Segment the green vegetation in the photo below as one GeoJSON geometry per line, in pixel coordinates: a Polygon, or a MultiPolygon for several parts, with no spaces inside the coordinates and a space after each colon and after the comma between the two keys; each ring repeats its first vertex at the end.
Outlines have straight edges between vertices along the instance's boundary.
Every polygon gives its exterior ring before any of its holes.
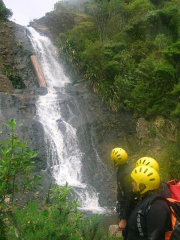
{"type": "MultiPolygon", "coordinates": [[[[55,34],[57,43],[64,59],[74,70],[77,75],[91,82],[95,91],[100,95],[102,99],[109,102],[109,104],[114,111],[125,110],[134,112],[136,116],[140,116],[151,119],[160,116],[168,118],[180,117],[180,106],[178,102],[180,89],[180,73],[179,69],[180,61],[180,41],[179,37],[180,21],[180,4],[178,0],[96,0],[90,0],[88,1],[73,1],[56,3],[54,12],[51,12],[51,22],[65,9],[68,14],[75,23],[55,34]]],[[[58,28],[57,21],[53,28],[58,28]]]]}
{"type": "Polygon", "coordinates": [[[154,120],[149,121],[139,122],[138,125],[144,125],[143,129],[145,130],[145,134],[142,138],[140,135],[140,146],[141,156],[147,156],[147,153],[155,159],[157,160],[160,166],[160,174],[163,181],[167,181],[171,179],[180,178],[180,150],[179,152],[180,146],[180,126],[178,120],[174,121],[160,117],[159,117],[154,120]],[[151,150],[149,152],[149,146],[152,146],[151,150]]]}
{"type": "Polygon", "coordinates": [[[51,195],[49,199],[49,203],[39,206],[39,203],[36,201],[32,201],[27,204],[27,206],[22,209],[18,208],[14,209],[14,216],[16,220],[17,224],[19,228],[19,233],[17,236],[17,231],[10,223],[6,231],[8,240],[21,239],[32,240],[37,239],[42,240],[46,239],[69,240],[97,240],[103,239],[107,240],[110,239],[106,234],[105,230],[100,226],[102,216],[95,215],[89,219],[83,219],[83,214],[76,209],[78,205],[77,201],[71,201],[67,198],[70,194],[70,190],[68,186],[64,187],[54,187],[51,191],[51,195]]]}
{"type": "Polygon", "coordinates": [[[162,164],[161,163],[162,167],[163,170],[162,175],[164,179],[173,179],[177,178],[178,179],[180,175],[179,173],[180,171],[180,155],[179,150],[180,144],[180,140],[179,138],[177,143],[167,142],[166,141],[165,147],[166,145],[167,152],[168,154],[162,159],[164,160],[162,164]]]}
{"type": "Polygon", "coordinates": [[[15,132],[16,124],[15,120],[8,121],[8,124],[3,124],[10,130],[10,134],[8,138],[0,144],[0,201],[1,204],[4,204],[7,196],[12,204],[14,201],[14,194],[20,191],[24,192],[28,189],[32,189],[34,183],[40,179],[36,176],[31,177],[32,170],[34,169],[33,164],[33,159],[38,155],[28,148],[27,147],[27,143],[19,141],[18,137],[15,132]],[[21,177],[21,180],[17,185],[16,180],[21,177]]]}
{"type": "Polygon", "coordinates": [[[13,87],[17,89],[21,89],[25,88],[25,84],[23,82],[21,78],[18,74],[14,67],[13,68],[11,67],[7,67],[3,66],[2,69],[2,70],[6,75],[8,79],[12,82],[13,87]]]}
{"type": "Polygon", "coordinates": [[[36,239],[41,240],[56,240],[54,239],[61,240],[80,240],[112,240],[113,238],[108,237],[106,230],[101,225],[101,221],[104,215],[95,215],[90,218],[85,217],[78,209],[78,204],[77,200],[72,200],[70,188],[66,185],[65,187],[54,186],[49,189],[45,201],[40,200],[30,201],[25,204],[20,202],[20,195],[37,189],[40,178],[34,174],[35,158],[38,155],[29,149],[26,142],[21,142],[16,134],[16,128],[20,127],[16,123],[13,119],[4,125],[10,130],[7,139],[0,143],[0,240],[32,240],[36,239]]]}
{"type": "Polygon", "coordinates": [[[33,164],[33,160],[37,154],[33,152],[27,147],[27,143],[19,141],[18,137],[15,132],[17,126],[15,120],[11,120],[5,125],[8,129],[10,133],[7,139],[0,143],[0,224],[0,239],[6,239],[5,236],[6,225],[5,223],[6,217],[10,217],[10,221],[15,227],[17,232],[19,232],[18,226],[13,212],[14,210],[15,199],[15,195],[19,193],[24,194],[26,191],[34,189],[35,185],[40,178],[32,173],[32,171],[34,168],[33,164]]]}
{"type": "Polygon", "coordinates": [[[12,11],[10,9],[6,8],[6,7],[3,1],[1,0],[0,1],[0,21],[7,21],[9,17],[10,18],[12,15],[12,11]]]}

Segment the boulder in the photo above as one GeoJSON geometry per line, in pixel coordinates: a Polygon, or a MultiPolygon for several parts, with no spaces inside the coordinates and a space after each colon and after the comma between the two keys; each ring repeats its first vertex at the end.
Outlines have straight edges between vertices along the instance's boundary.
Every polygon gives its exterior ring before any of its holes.
{"type": "Polygon", "coordinates": [[[108,230],[109,234],[109,237],[115,237],[119,238],[122,237],[122,231],[118,231],[118,225],[110,225],[109,228],[109,232],[108,230]]]}

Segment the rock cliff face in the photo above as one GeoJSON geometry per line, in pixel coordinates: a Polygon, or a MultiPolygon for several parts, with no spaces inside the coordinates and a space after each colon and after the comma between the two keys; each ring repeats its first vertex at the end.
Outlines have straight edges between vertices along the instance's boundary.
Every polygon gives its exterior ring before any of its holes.
{"type": "Polygon", "coordinates": [[[14,88],[13,87],[12,83],[6,76],[1,73],[0,74],[0,81],[1,85],[0,88],[1,92],[12,93],[13,93],[14,88]]]}
{"type": "MultiPolygon", "coordinates": [[[[134,163],[138,158],[147,155],[155,157],[158,151],[162,150],[160,142],[157,136],[158,126],[156,130],[156,136],[151,133],[152,125],[143,119],[138,119],[133,118],[132,114],[123,112],[119,113],[115,113],[109,110],[107,105],[101,101],[99,97],[95,95],[89,83],[84,80],[75,84],[69,83],[66,90],[70,97],[61,103],[61,112],[64,117],[68,116],[68,104],[71,105],[71,109],[78,117],[71,120],[72,126],[76,128],[80,147],[83,153],[85,153],[83,161],[84,169],[89,168],[86,172],[86,177],[92,184],[96,183],[96,188],[100,193],[100,204],[111,207],[115,205],[116,197],[116,173],[110,161],[109,155],[112,148],[120,146],[126,149],[129,155],[129,159],[134,163]],[[102,181],[97,182],[98,174],[94,174],[96,166],[93,160],[96,156],[95,147],[100,157],[106,164],[110,171],[109,178],[105,180],[102,176],[102,181]],[[71,104],[71,98],[75,99],[76,107],[71,104]],[[80,112],[77,113],[77,105],[80,112]],[[105,187],[102,189],[102,183],[105,187]]],[[[37,80],[30,62],[30,56],[34,53],[26,32],[24,27],[9,22],[7,23],[0,23],[1,34],[0,41],[0,50],[2,53],[0,57],[0,118],[1,122],[5,122],[13,118],[24,125],[17,131],[20,138],[28,142],[28,146],[35,151],[39,152],[38,158],[36,159],[37,171],[45,170],[47,168],[46,157],[46,144],[44,138],[44,133],[42,125],[40,124],[36,115],[36,103],[38,96],[45,93],[45,89],[38,87],[37,80]],[[18,81],[13,82],[14,78],[18,81]]],[[[51,177],[47,174],[43,178],[44,191],[47,189],[51,181],[51,177]]],[[[0,124],[1,140],[7,134],[6,129],[0,124]]],[[[169,128],[169,132],[175,131],[176,127],[169,128]]],[[[39,25],[39,29],[45,33],[43,29],[39,25]]]]}
{"type": "MultiPolygon", "coordinates": [[[[27,36],[25,27],[16,24],[12,22],[0,22],[0,53],[1,51],[0,60],[0,73],[4,75],[11,80],[13,87],[18,89],[23,88],[28,88],[28,89],[37,87],[37,83],[35,75],[32,68],[30,60],[30,56],[33,54],[33,50],[29,40],[27,36]]],[[[2,85],[0,85],[0,92],[7,92],[7,90],[12,88],[7,80],[6,89],[3,88],[1,89],[2,85]]],[[[5,81],[1,80],[3,76],[0,78],[1,83],[3,81],[5,84],[5,81]]]]}
{"type": "Polygon", "coordinates": [[[33,53],[33,50],[29,39],[27,36],[25,27],[18,25],[12,22],[0,22],[0,53],[1,51],[0,60],[0,118],[1,122],[0,127],[2,133],[0,138],[3,139],[7,135],[6,128],[2,127],[2,122],[6,122],[13,118],[17,120],[18,123],[22,123],[24,125],[17,131],[20,138],[28,142],[29,147],[36,151],[40,152],[37,163],[38,169],[46,169],[46,162],[43,161],[45,152],[40,150],[44,147],[44,142],[43,131],[42,126],[34,118],[36,111],[35,103],[38,96],[38,94],[42,92],[38,87],[37,80],[31,64],[30,57],[33,53]]]}

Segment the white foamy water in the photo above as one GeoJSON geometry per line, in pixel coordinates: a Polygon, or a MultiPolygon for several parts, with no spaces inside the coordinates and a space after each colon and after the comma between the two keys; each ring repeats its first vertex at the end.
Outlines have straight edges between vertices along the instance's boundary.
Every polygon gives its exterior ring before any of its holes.
{"type": "Polygon", "coordinates": [[[83,182],[82,177],[82,158],[84,154],[81,152],[76,135],[76,129],[71,126],[61,115],[61,102],[64,96],[66,98],[65,85],[70,82],[68,78],[64,74],[63,70],[58,61],[58,54],[56,49],[48,38],[44,36],[42,36],[32,28],[28,28],[30,35],[29,36],[44,74],[47,86],[48,92],[46,95],[40,96],[36,104],[37,112],[37,116],[44,128],[47,154],[48,158],[47,161],[48,167],[52,169],[52,174],[57,184],[61,185],[65,185],[66,181],[72,188],[77,197],[80,204],[80,209],[95,212],[103,212],[106,210],[100,207],[98,194],[94,188],[87,183],[83,182]],[[58,93],[56,90],[58,87],[58,93]]]}

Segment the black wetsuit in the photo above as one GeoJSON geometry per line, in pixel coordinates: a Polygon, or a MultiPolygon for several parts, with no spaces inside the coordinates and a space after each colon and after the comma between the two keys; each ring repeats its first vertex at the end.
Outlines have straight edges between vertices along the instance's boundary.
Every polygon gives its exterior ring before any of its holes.
{"type": "Polygon", "coordinates": [[[171,230],[171,213],[167,203],[166,202],[158,193],[149,192],[137,206],[131,214],[128,220],[127,229],[127,235],[126,240],[164,240],[165,238],[165,232],[166,232],[171,230]]]}
{"type": "Polygon", "coordinates": [[[130,176],[132,169],[132,167],[127,163],[122,165],[121,164],[118,168],[117,175],[117,203],[116,212],[117,210],[119,220],[123,219],[127,221],[128,218],[133,208],[133,199],[134,195],[132,192],[132,179],[130,176]]]}

